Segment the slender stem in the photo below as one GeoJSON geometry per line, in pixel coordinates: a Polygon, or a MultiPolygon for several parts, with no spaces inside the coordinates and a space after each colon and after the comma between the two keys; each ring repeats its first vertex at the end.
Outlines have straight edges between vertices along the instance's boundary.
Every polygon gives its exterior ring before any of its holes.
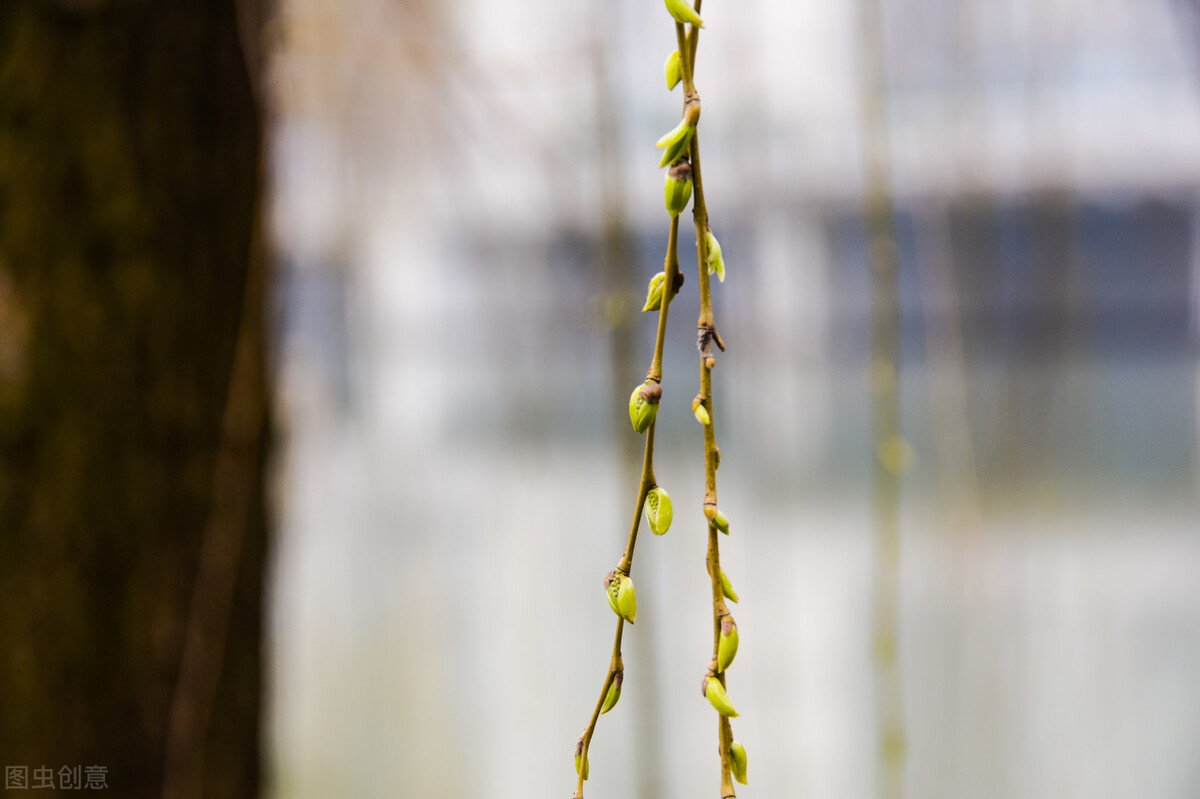
{"type": "Polygon", "coordinates": [[[694,88],[693,79],[694,50],[687,45],[687,36],[684,23],[676,22],[676,32],[681,64],[681,71],[683,76],[684,94],[685,98],[691,94],[694,88]]]}
{"type": "MultiPolygon", "coordinates": [[[[656,422],[652,421],[646,432],[646,439],[637,498],[626,547],[616,569],[627,575],[631,574],[637,537],[647,495],[656,484],[653,465],[656,422]]],[[[661,365],[665,339],[667,317],[673,288],[678,270],[678,215],[671,218],[668,250],[665,260],[665,279],[657,329],[653,360],[648,375],[650,379],[661,381],[662,373],[661,365]]],[[[610,662],[599,697],[582,737],[583,743],[574,799],[583,799],[584,770],[591,740],[607,694],[617,673],[622,670],[621,645],[625,620],[618,618],[610,662]]]]}
{"type": "MultiPolygon", "coordinates": [[[[713,316],[709,276],[707,268],[708,248],[705,234],[708,228],[708,214],[705,200],[697,129],[693,135],[690,147],[690,154],[693,184],[693,213],[697,234],[697,253],[699,265],[700,299],[700,310],[699,327],[713,327],[713,316]]],[[[682,59],[683,67],[683,79],[685,90],[685,103],[690,99],[698,97],[695,89],[692,69],[694,64],[692,58],[682,59]]],[[[688,50],[683,24],[677,24],[677,41],[681,53],[688,50]]],[[[700,4],[696,2],[697,10],[700,4]]],[[[696,31],[693,27],[693,36],[696,31]]]]}
{"type": "Polygon", "coordinates": [[[647,438],[639,484],[639,489],[634,514],[626,547],[617,568],[627,575],[631,574],[635,547],[645,502],[649,490],[656,484],[653,466],[654,434],[656,427],[656,422],[652,422],[646,432],[647,438]]]}
{"type": "MultiPolygon", "coordinates": [[[[694,65],[695,61],[695,56],[698,43],[699,29],[694,26],[692,26],[689,32],[689,39],[687,43],[689,55],[689,63],[694,65]]],[[[694,9],[699,14],[702,4],[702,0],[695,0],[694,9]]],[[[688,77],[693,77],[690,73],[688,77]]]]}
{"type": "MultiPolygon", "coordinates": [[[[721,756],[721,793],[722,799],[733,799],[735,795],[732,779],[732,765],[729,753],[731,744],[733,739],[730,721],[728,717],[719,714],[719,737],[721,756]]],[[[724,684],[724,674],[721,678],[724,684]]]]}
{"type": "Polygon", "coordinates": [[[587,757],[591,739],[609,689],[621,664],[621,643],[623,635],[624,619],[618,619],[610,664],[601,690],[600,697],[595,706],[582,738],[583,743],[582,752],[579,762],[579,772],[577,778],[577,787],[573,795],[574,799],[582,799],[584,776],[586,772],[587,757]]]}
{"type": "Polygon", "coordinates": [[[710,278],[707,266],[709,252],[706,234],[709,226],[708,213],[705,200],[698,139],[699,131],[693,134],[691,145],[691,158],[694,187],[693,212],[697,236],[697,254],[699,270],[700,292],[700,314],[697,326],[703,328],[714,328],[714,318],[710,286],[710,278]]]}
{"type": "MultiPolygon", "coordinates": [[[[718,454],[715,438],[715,420],[712,391],[712,370],[716,362],[711,352],[712,342],[721,342],[716,331],[708,269],[708,250],[707,235],[709,224],[703,182],[698,129],[691,139],[690,152],[693,183],[693,214],[696,233],[700,304],[698,323],[701,373],[701,402],[709,413],[710,423],[704,426],[705,476],[704,504],[707,512],[710,508],[715,511],[717,502],[716,477],[718,454]]],[[[715,673],[722,620],[729,613],[721,586],[718,530],[710,520],[708,527],[708,543],[707,564],[712,592],[714,639],[711,669],[722,685],[726,685],[726,672],[715,673]]],[[[699,31],[694,25],[685,36],[684,26],[677,23],[677,42],[680,53],[686,102],[699,99],[694,82],[694,66],[699,31]]],[[[723,799],[734,797],[731,755],[732,731],[728,717],[718,714],[718,731],[721,773],[721,795],[723,799]]],[[[694,7],[699,13],[702,0],[696,0],[694,7]]]]}
{"type": "Polygon", "coordinates": [[[663,286],[663,302],[659,316],[654,354],[651,366],[648,372],[648,378],[660,382],[662,377],[662,358],[665,340],[665,335],[667,316],[668,294],[673,293],[675,280],[678,273],[679,264],[678,259],[678,239],[679,217],[674,215],[671,220],[667,255],[665,261],[665,278],[663,286]]]}

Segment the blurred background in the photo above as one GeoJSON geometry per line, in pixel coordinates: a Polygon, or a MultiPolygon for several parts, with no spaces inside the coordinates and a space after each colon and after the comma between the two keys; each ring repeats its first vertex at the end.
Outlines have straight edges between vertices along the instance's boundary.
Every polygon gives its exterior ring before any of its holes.
{"type": "MultiPolygon", "coordinates": [[[[877,41],[855,3],[706,2],[698,59],[706,196],[730,275],[714,289],[718,323],[728,346],[714,377],[721,499],[735,525],[721,561],[738,588],[742,648],[730,682],[737,736],[750,752],[750,796],[869,798],[880,786],[872,643],[871,401],[868,383],[870,292],[863,224],[866,50],[880,48],[898,260],[901,430],[916,457],[901,479],[898,662],[906,737],[905,794],[916,797],[1196,797],[1200,792],[1200,533],[1197,529],[1197,275],[1200,268],[1200,17],[1190,1],[885,2],[877,41]]],[[[284,4],[272,77],[278,108],[271,151],[274,243],[280,255],[278,544],[272,600],[271,748],[275,796],[563,796],[574,779],[570,755],[603,681],[614,624],[599,585],[625,545],[641,444],[624,421],[626,396],[650,362],[654,321],[638,313],[648,278],[660,269],[668,232],[653,141],[676,122],[681,97],[665,92],[661,65],[675,43],[661,2],[463,3],[295,0],[284,4]]],[[[712,643],[702,516],[702,441],[687,406],[696,389],[694,241],[683,235],[684,287],[670,314],[656,473],[678,509],[670,535],[640,540],[637,554],[638,624],[626,633],[624,699],[594,735],[588,796],[716,796],[715,715],[695,691],[712,643]]]]}
{"type": "MultiPolygon", "coordinates": [[[[677,122],[682,94],[666,92],[661,68],[676,39],[661,1],[280,0],[268,15],[253,2],[212,4],[238,13],[154,11],[154,25],[122,27],[144,3],[18,0],[0,12],[0,473],[0,505],[17,535],[0,536],[0,638],[6,640],[0,752],[6,763],[108,762],[115,796],[235,796],[232,761],[243,789],[277,798],[566,796],[575,779],[571,755],[604,680],[615,622],[600,585],[625,546],[643,442],[629,427],[625,402],[650,362],[655,321],[638,311],[668,242],[655,140],[677,122]],[[133,258],[130,285],[25,268],[47,252],[72,268],[126,256],[93,238],[62,250],[93,216],[157,246],[168,278],[133,258]],[[206,266],[262,240],[273,256],[264,294],[252,256],[220,286],[206,266]],[[48,98],[71,80],[89,89],[68,137],[48,98]],[[56,410],[108,386],[129,386],[110,414],[56,410]],[[74,173],[59,166],[98,150],[135,153],[115,167],[74,173]],[[116,683],[136,688],[70,718],[45,712],[52,700],[84,705],[116,683]],[[104,91],[144,113],[135,128],[109,121],[104,91]],[[25,476],[61,463],[65,477],[24,500],[25,476]],[[85,363],[90,379],[25,391],[27,374],[74,375],[85,363]],[[260,207],[264,226],[210,236],[225,210],[251,221],[260,207]],[[138,544],[117,508],[148,516],[153,545],[138,544]],[[54,602],[70,600],[92,615],[46,627],[54,602]],[[74,441],[103,428],[106,445],[91,459],[73,457],[74,441]],[[191,501],[161,502],[176,460],[191,501]],[[127,173],[151,188],[125,203],[111,187],[127,173]],[[164,207],[190,236],[153,233],[164,207]],[[153,364],[166,360],[181,374],[159,386],[153,364]],[[57,224],[33,238],[21,231],[49,213],[57,224]],[[205,334],[160,341],[157,324],[205,334]],[[86,58],[100,52],[126,60],[99,71],[86,58]],[[203,449],[176,431],[185,422],[203,433],[203,449]],[[133,340],[96,354],[113,329],[133,340]],[[118,600],[88,599],[99,585],[118,587],[118,600]],[[136,737],[124,761],[104,747],[136,737]],[[186,75],[166,78],[166,65],[191,59],[186,75]],[[175,208],[200,183],[214,193],[175,208]],[[162,34],[149,56],[129,44],[162,34]],[[136,563],[152,576],[125,583],[136,563]],[[67,42],[42,46],[44,28],[67,42]]],[[[697,58],[707,205],[729,269],[713,300],[726,348],[713,375],[721,505],[733,522],[721,562],[739,592],[740,653],[728,684],[751,777],[740,796],[858,799],[901,795],[879,775],[899,757],[902,795],[927,799],[1192,799],[1200,795],[1200,362],[1200,5],[1190,0],[892,0],[883,4],[709,0],[697,58]],[[873,310],[865,197],[890,198],[896,266],[893,364],[903,454],[890,476],[899,560],[880,558],[880,482],[870,374],[873,310]],[[895,618],[896,661],[878,656],[880,595],[895,618]],[[904,748],[881,751],[881,706],[897,710],[904,748]]],[[[674,527],[637,545],[638,624],[624,632],[624,695],[592,739],[587,797],[680,798],[718,794],[715,713],[695,690],[712,652],[700,429],[688,410],[697,389],[695,241],[685,232],[679,253],[687,282],[671,307],[656,445],[656,476],[675,501],[674,527]]]]}

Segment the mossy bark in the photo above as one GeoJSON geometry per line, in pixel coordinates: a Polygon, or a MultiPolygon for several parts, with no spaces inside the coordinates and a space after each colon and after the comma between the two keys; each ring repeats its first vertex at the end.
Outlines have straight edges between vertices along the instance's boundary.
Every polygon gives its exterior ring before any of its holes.
{"type": "Polygon", "coordinates": [[[236,2],[156,3],[145,0],[3,0],[0,11],[0,764],[52,767],[102,765],[113,796],[160,796],[164,780],[164,759],[201,551],[220,490],[213,483],[219,451],[228,448],[227,402],[241,403],[250,431],[233,449],[234,470],[222,477],[239,481],[231,608],[215,690],[200,746],[206,796],[239,797],[258,794],[263,561],[267,542],[262,477],[265,420],[259,208],[261,179],[260,116],[240,44],[236,2]],[[246,353],[240,390],[230,392],[240,330],[246,353]]]}

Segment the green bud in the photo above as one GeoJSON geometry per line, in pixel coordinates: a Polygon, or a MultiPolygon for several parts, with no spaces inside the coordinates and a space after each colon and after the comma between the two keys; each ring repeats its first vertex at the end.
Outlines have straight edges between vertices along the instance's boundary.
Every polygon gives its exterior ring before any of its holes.
{"type": "Polygon", "coordinates": [[[696,25],[701,28],[705,27],[701,19],[695,10],[684,0],[665,0],[666,7],[670,14],[680,23],[688,23],[696,25]]]}
{"type": "Polygon", "coordinates": [[[681,119],[678,125],[659,139],[656,143],[656,148],[665,150],[659,165],[660,168],[679,160],[684,153],[691,140],[695,130],[695,126],[689,123],[687,119],[681,119]]]}
{"type": "Polygon", "coordinates": [[[739,715],[730,702],[729,698],[723,685],[716,677],[711,676],[707,678],[705,693],[706,697],[712,705],[721,715],[729,717],[736,717],[739,715]]]}
{"type": "Polygon", "coordinates": [[[722,569],[720,576],[721,586],[723,595],[735,603],[739,601],[738,597],[729,579],[722,569]]]}
{"type": "Polygon", "coordinates": [[[682,72],[681,59],[679,51],[675,49],[668,57],[664,65],[664,69],[668,90],[672,90],[682,79],[682,72]]]}
{"type": "Polygon", "coordinates": [[[689,160],[686,157],[672,165],[665,179],[665,206],[671,216],[676,217],[686,208],[692,194],[693,186],[692,171],[689,160]]]}
{"type": "Polygon", "coordinates": [[[630,397],[629,406],[630,419],[636,433],[644,433],[656,416],[663,390],[658,382],[647,379],[643,384],[636,387],[630,397]]]}
{"type": "Polygon", "coordinates": [[[616,599],[618,614],[632,625],[635,621],[637,609],[634,585],[631,579],[626,576],[620,581],[616,599]]]}
{"type": "Polygon", "coordinates": [[[633,624],[636,616],[636,599],[633,582],[627,575],[615,569],[607,575],[605,581],[606,593],[611,609],[620,617],[633,624]]]}
{"type": "Polygon", "coordinates": [[[582,766],[583,770],[582,776],[585,781],[589,778],[589,765],[587,759],[583,759],[583,749],[584,743],[582,737],[577,743],[575,751],[575,770],[579,775],[582,758],[583,760],[582,766]]]}
{"type": "Polygon", "coordinates": [[[610,686],[601,709],[601,715],[605,714],[611,710],[617,703],[620,697],[623,680],[623,669],[617,671],[610,686]]]}
{"type": "Polygon", "coordinates": [[[733,775],[737,782],[744,785],[747,785],[747,758],[744,746],[735,740],[731,742],[729,751],[733,775]]]}
{"type": "Polygon", "coordinates": [[[660,310],[662,302],[663,286],[665,280],[665,272],[659,272],[652,277],[648,285],[647,298],[642,312],[660,310]]]}
{"type": "Polygon", "coordinates": [[[720,244],[710,230],[706,232],[706,242],[708,250],[707,262],[708,268],[710,274],[716,274],[720,282],[724,283],[725,275],[725,265],[720,244]]]}
{"type": "Polygon", "coordinates": [[[718,644],[717,661],[717,672],[724,672],[732,662],[737,652],[739,640],[736,623],[731,616],[727,615],[723,618],[718,644]]]}
{"type": "Polygon", "coordinates": [[[703,400],[701,396],[697,396],[693,401],[692,406],[693,413],[697,421],[703,425],[707,426],[711,424],[711,418],[707,410],[703,404],[703,400]]]}
{"type": "MultiPolygon", "coordinates": [[[[652,277],[648,285],[647,298],[642,311],[657,311],[661,309],[663,287],[665,283],[665,272],[659,272],[652,277]]],[[[680,290],[685,281],[682,273],[677,271],[670,299],[673,300],[680,290]]]]}
{"type": "Polygon", "coordinates": [[[729,522],[724,513],[719,510],[716,510],[711,521],[716,528],[721,532],[727,535],[729,534],[729,522]]]}
{"type": "MultiPolygon", "coordinates": [[[[663,287],[665,283],[665,272],[660,272],[652,277],[648,285],[647,299],[642,311],[657,311],[661,309],[663,287]]],[[[680,290],[685,281],[683,274],[677,271],[675,277],[674,285],[669,299],[673,300],[680,290]]]]}
{"type": "Polygon", "coordinates": [[[673,517],[673,508],[671,499],[667,492],[661,488],[656,486],[648,492],[645,505],[647,518],[651,531],[656,535],[663,535],[669,530],[673,517]]]}

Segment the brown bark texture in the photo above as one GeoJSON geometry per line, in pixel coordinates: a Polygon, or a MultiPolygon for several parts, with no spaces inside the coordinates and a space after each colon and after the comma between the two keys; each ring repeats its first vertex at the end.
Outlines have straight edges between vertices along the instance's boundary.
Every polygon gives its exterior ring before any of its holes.
{"type": "Polygon", "coordinates": [[[260,243],[261,125],[241,43],[236,0],[184,3],[137,0],[3,0],[0,4],[0,766],[104,766],[109,796],[163,796],[172,735],[185,795],[235,798],[258,795],[263,565],[267,542],[263,484],[266,421],[263,358],[263,261],[260,243]],[[188,656],[198,677],[180,681],[188,656]]]}

